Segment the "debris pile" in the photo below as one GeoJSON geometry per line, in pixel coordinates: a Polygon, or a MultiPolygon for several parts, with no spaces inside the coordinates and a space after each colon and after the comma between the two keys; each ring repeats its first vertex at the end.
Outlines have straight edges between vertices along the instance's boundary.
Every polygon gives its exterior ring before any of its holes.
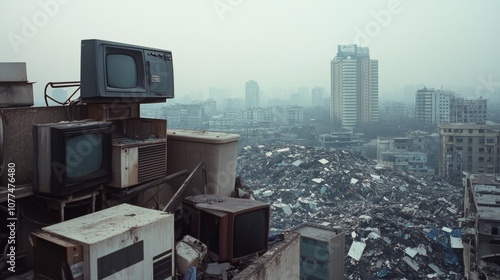
{"type": "Polygon", "coordinates": [[[258,200],[271,204],[271,230],[285,230],[298,225],[306,221],[332,227],[341,228],[346,234],[346,249],[345,270],[347,279],[415,279],[419,278],[436,279],[462,279],[461,230],[455,228],[461,215],[463,191],[461,187],[453,186],[435,176],[423,176],[392,170],[376,164],[360,155],[345,151],[335,151],[292,145],[280,146],[246,146],[239,153],[237,175],[242,178],[258,200]]]}

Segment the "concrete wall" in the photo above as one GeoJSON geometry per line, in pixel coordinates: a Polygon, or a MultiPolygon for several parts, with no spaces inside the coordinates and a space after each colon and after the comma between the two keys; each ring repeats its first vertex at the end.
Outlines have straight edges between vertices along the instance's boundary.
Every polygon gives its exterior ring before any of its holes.
{"type": "Polygon", "coordinates": [[[300,234],[295,232],[285,233],[285,241],[277,243],[267,252],[244,270],[233,278],[233,280],[259,280],[263,279],[270,280],[279,280],[286,279],[288,280],[299,279],[300,273],[300,234]]]}

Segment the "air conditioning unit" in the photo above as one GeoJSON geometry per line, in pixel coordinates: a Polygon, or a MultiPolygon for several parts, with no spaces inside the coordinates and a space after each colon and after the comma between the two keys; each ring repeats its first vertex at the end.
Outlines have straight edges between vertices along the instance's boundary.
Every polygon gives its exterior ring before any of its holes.
{"type": "Polygon", "coordinates": [[[34,271],[36,279],[67,279],[72,278],[76,280],[107,279],[152,279],[156,280],[173,279],[174,265],[173,247],[174,243],[174,216],[161,211],[153,210],[127,204],[123,204],[43,228],[32,234],[34,250],[34,271]]]}
{"type": "Polygon", "coordinates": [[[113,144],[112,155],[113,180],[108,185],[112,187],[121,188],[125,188],[166,176],[167,157],[167,142],[165,137],[158,139],[141,140],[121,139],[115,139],[113,144]]]}

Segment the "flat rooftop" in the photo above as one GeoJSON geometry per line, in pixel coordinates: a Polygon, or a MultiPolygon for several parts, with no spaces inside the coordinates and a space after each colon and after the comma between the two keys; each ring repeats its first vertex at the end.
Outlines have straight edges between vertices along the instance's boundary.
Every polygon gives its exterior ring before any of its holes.
{"type": "Polygon", "coordinates": [[[494,220],[500,221],[500,186],[496,185],[476,185],[473,187],[475,203],[477,208],[477,213],[481,219],[494,220]]]}
{"type": "Polygon", "coordinates": [[[307,225],[302,225],[294,229],[295,231],[299,232],[302,237],[305,237],[317,240],[325,241],[329,241],[330,239],[339,235],[339,232],[333,229],[327,229],[319,226],[311,225],[305,224],[307,225]]]}

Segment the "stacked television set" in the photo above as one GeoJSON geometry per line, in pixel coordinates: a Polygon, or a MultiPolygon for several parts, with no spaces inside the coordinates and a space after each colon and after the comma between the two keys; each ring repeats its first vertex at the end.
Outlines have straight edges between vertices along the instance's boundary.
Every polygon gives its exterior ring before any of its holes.
{"type": "MultiPolygon", "coordinates": [[[[111,156],[115,149],[116,127],[124,127],[129,123],[141,123],[139,104],[146,103],[164,102],[174,96],[172,53],[167,50],[94,39],[81,40],[80,93],[81,101],[88,104],[89,115],[96,116],[95,112],[89,112],[99,106],[108,111],[92,121],[81,121],[33,125],[34,166],[33,191],[53,196],[64,196],[83,191],[107,184],[120,188],[132,186],[130,182],[119,184],[113,181],[114,166],[128,168],[127,163],[120,162],[121,158],[111,156]],[[121,110],[128,105],[132,105],[133,113],[121,110]],[[103,116],[113,116],[112,120],[103,116]]],[[[145,144],[137,144],[140,151],[147,150],[154,154],[156,150],[146,149],[146,144],[151,145],[151,141],[137,141],[145,144]]],[[[157,145],[160,152],[166,149],[166,131],[156,142],[163,140],[164,145],[157,145]]],[[[166,159],[163,159],[164,172],[154,170],[156,177],[166,175],[166,159]]],[[[152,168],[139,168],[138,175],[134,173],[136,177],[152,168]]],[[[138,161],[144,163],[144,158],[139,152],[138,161]]],[[[146,181],[146,179],[137,179],[136,184],[146,181]]],[[[154,131],[147,131],[145,135],[153,135],[154,131]]],[[[159,163],[155,161],[145,167],[159,163]]],[[[165,127],[166,121],[162,120],[165,127]]]]}
{"type": "Polygon", "coordinates": [[[183,234],[188,234],[198,239],[207,246],[209,251],[218,262],[226,262],[237,263],[248,257],[261,255],[267,251],[268,247],[270,208],[268,204],[258,201],[212,195],[199,195],[184,198],[182,211],[183,219],[183,234]]]}
{"type": "Polygon", "coordinates": [[[81,41],[81,99],[87,103],[143,103],[164,102],[168,98],[174,98],[174,92],[172,56],[171,51],[166,50],[93,39],[81,41]]]}
{"type": "Polygon", "coordinates": [[[110,181],[112,177],[111,162],[112,127],[110,122],[94,121],[76,121],[44,124],[37,124],[33,126],[34,164],[33,191],[55,196],[63,196],[90,189],[110,181]]]}

